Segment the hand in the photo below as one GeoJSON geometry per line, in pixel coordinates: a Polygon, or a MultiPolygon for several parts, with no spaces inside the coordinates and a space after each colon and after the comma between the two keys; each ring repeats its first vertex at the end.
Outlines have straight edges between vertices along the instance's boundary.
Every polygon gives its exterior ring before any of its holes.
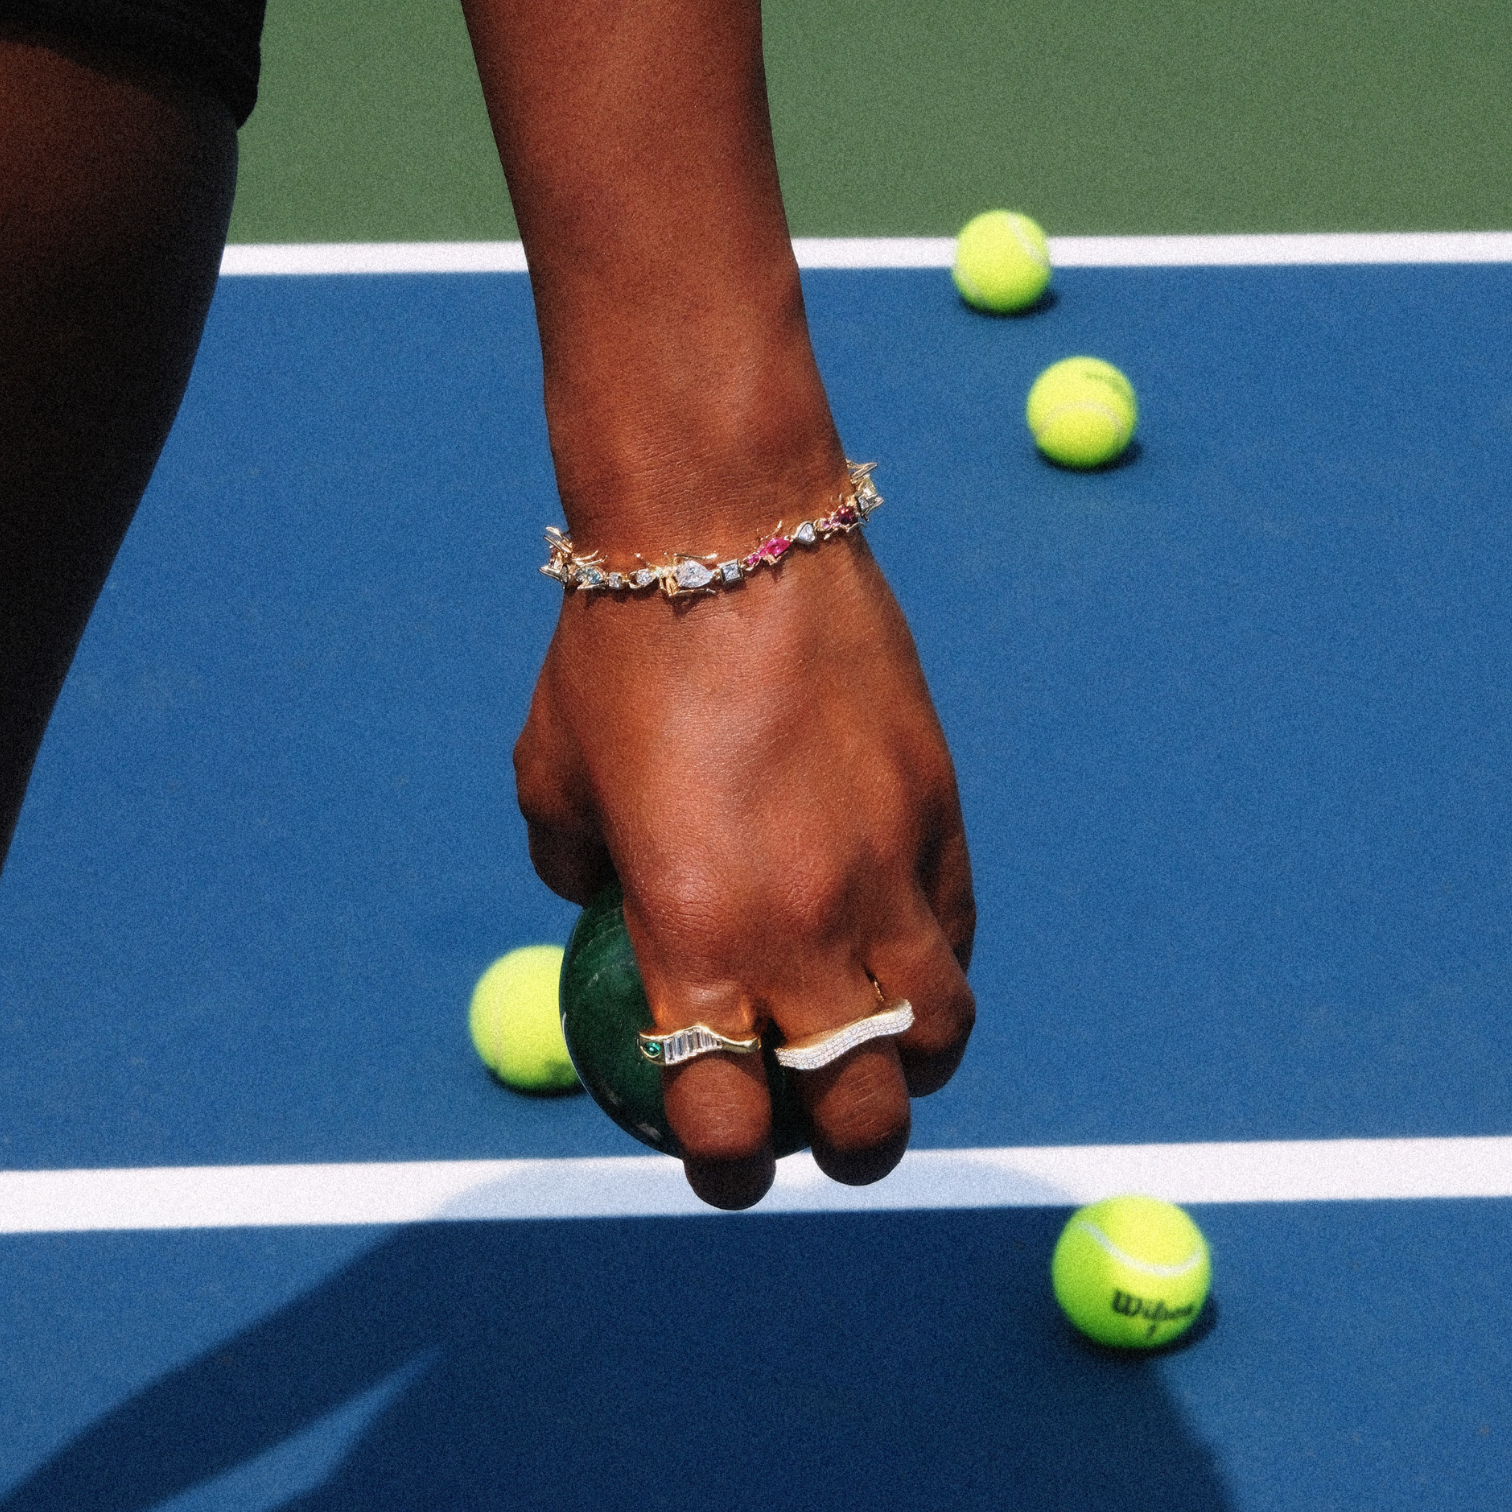
{"type": "MultiPolygon", "coordinates": [[[[626,921],[659,1029],[702,1022],[728,1036],[747,1037],[773,1021],[789,1039],[832,1030],[878,1009],[870,975],[888,995],[909,998],[917,1019],[905,1036],[868,1043],[820,1071],[800,1075],[821,1169],[852,1185],[878,1180],[902,1158],[910,1128],[908,1098],[941,1087],[960,1061],[975,1012],[966,976],[975,918],[968,858],[952,765],[902,614],[864,542],[855,536],[791,556],[732,591],[686,603],[568,593],[514,760],[536,870],[552,889],[581,905],[616,873],[624,887],[626,921]]],[[[714,1053],[664,1073],[667,1112],[695,1192],[713,1205],[738,1209],[758,1201],[773,1181],[769,1101],[760,1059],[714,1053]]]]}
{"type": "MultiPolygon", "coordinates": [[[[537,871],[559,893],[582,904],[615,873],[623,884],[626,921],[659,1028],[699,1023],[741,1038],[771,1020],[791,1039],[834,1029],[876,1011],[870,976],[916,1009],[908,1035],[864,1045],[824,1070],[801,1075],[820,1166],[842,1182],[875,1181],[900,1159],[909,1133],[908,1096],[936,1089],[959,1062],[975,1009],[964,975],[975,915],[953,770],[905,622],[864,544],[853,537],[789,556],[736,590],[689,604],[569,593],[515,757],[537,871]]],[[[811,348],[780,189],[763,78],[760,0],[590,0],[564,8],[504,0],[464,0],[484,90],[529,262],[542,348],[545,403],[561,503],[574,541],[616,563],[671,548],[736,551],[779,520],[812,518],[846,486],[843,456],[811,348]]],[[[666,1109],[695,1191],[717,1206],[756,1202],[773,1180],[768,1094],[759,1061],[718,1053],[666,1073],[666,1109]]]]}

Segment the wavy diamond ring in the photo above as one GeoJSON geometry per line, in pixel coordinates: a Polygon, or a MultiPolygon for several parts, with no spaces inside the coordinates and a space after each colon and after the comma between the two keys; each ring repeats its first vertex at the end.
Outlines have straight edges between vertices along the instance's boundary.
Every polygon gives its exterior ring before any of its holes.
{"type": "Polygon", "coordinates": [[[809,1036],[775,1049],[775,1057],[782,1066],[799,1071],[813,1071],[828,1065],[862,1044],[874,1039],[902,1034],[913,1025],[915,1017],[910,1003],[905,999],[897,999],[885,1006],[882,1011],[863,1018],[826,1034],[809,1036]]]}

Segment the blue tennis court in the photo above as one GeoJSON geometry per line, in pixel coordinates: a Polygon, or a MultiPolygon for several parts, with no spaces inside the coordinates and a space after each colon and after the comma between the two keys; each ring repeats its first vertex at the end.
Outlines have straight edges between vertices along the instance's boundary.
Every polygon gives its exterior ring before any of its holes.
{"type": "MultiPolygon", "coordinates": [[[[956,1080],[914,1108],[917,1150],[1495,1137],[1512,1133],[1512,509],[1512,264],[1062,268],[1047,309],[1007,322],[971,314],[938,268],[809,271],[810,318],[843,437],[889,498],[869,535],[910,617],[959,769],[982,918],[971,976],[982,1016],[956,1080]],[[1141,393],[1138,450],[1109,471],[1072,476],[1039,460],[1022,425],[1023,394],[1042,366],[1081,351],[1117,362],[1141,393]]],[[[1506,1197],[1197,1205],[1215,1252],[1215,1304],[1191,1343],[1159,1359],[1118,1359],[1078,1344],[1057,1316],[1045,1272],[1064,1206],[938,1204],[888,1212],[883,1182],[871,1210],[370,1224],[324,1222],[7,1233],[0,1240],[0,1510],[726,1507],[1147,1509],[1482,1508],[1512,1504],[1512,1262],[1506,1197]]],[[[542,526],[557,522],[528,284],[513,274],[223,278],[185,407],[81,650],[43,749],[0,894],[0,1164],[9,1172],[569,1159],[640,1154],[584,1097],[530,1101],[490,1083],[467,1044],[465,1004],[482,968],[513,945],[565,938],[574,914],[530,873],[508,762],[559,594],[535,574],[542,526]]]]}

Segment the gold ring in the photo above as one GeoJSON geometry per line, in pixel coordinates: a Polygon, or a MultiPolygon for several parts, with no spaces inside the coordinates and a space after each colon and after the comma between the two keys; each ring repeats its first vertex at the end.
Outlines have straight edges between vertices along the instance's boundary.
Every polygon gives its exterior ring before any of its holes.
{"type": "Polygon", "coordinates": [[[702,1024],[696,1024],[686,1028],[664,1033],[639,1033],[637,1037],[639,1051],[644,1058],[658,1065],[674,1066],[711,1052],[722,1051],[738,1054],[749,1054],[760,1049],[760,1036],[737,1040],[724,1036],[702,1024]]]}
{"type": "Polygon", "coordinates": [[[915,1016],[910,1003],[905,999],[895,999],[882,1010],[829,1033],[808,1036],[775,1049],[775,1056],[780,1065],[798,1071],[813,1071],[831,1063],[860,1045],[874,1039],[902,1034],[913,1025],[915,1016]]]}

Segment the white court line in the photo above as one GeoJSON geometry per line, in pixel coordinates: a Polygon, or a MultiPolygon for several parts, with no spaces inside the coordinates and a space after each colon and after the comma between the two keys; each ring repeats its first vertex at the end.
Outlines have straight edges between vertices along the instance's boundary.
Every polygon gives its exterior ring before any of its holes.
{"type": "Polygon", "coordinates": [[[1345,233],[1191,236],[1050,238],[1052,261],[1062,267],[1128,267],[1497,263],[1512,262],[1512,232],[1479,232],[1345,233]]]}
{"type": "MultiPolygon", "coordinates": [[[[720,1216],[693,1197],[675,1160],[653,1155],[604,1158],[0,1172],[0,1234],[280,1226],[387,1225],[442,1221],[684,1216],[720,1216]]],[[[775,1186],[755,1214],[1070,1206],[1118,1193],[1143,1192],[1186,1204],[1512,1197],[1512,1136],[923,1150],[910,1152],[896,1172],[872,1188],[843,1188],[825,1179],[807,1154],[781,1161],[775,1186]]]]}
{"type": "MultiPolygon", "coordinates": [[[[1051,237],[1051,259],[1058,267],[1137,267],[1512,262],[1512,232],[1307,233],[1195,236],[1051,237]]],[[[220,271],[226,276],[465,273],[525,273],[524,249],[518,241],[493,242],[420,242],[237,244],[226,246],[220,271]]],[[[954,238],[795,238],[794,246],[801,268],[873,269],[944,268],[952,264],[954,238]]]]}
{"type": "Polygon", "coordinates": [[[477,242],[421,242],[230,244],[223,250],[221,276],[454,273],[523,273],[527,269],[522,245],[519,241],[477,242]]]}

